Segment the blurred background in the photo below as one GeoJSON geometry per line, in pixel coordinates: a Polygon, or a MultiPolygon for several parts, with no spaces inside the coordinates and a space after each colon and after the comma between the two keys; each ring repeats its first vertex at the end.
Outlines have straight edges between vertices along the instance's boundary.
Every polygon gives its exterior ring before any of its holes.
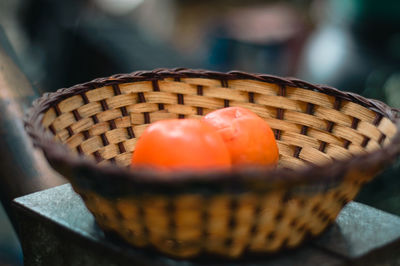
{"type": "MultiPolygon", "coordinates": [[[[22,69],[40,94],[87,81],[96,77],[162,67],[178,67],[199,68],[222,71],[239,70],[297,77],[311,82],[328,84],[343,90],[355,92],[368,97],[379,99],[394,107],[400,107],[400,2],[396,0],[303,0],[281,1],[239,0],[80,0],[61,1],[40,0],[0,0],[0,22],[16,54],[22,69]]],[[[397,164],[382,174],[362,190],[356,200],[400,216],[400,166],[397,164]]],[[[0,205],[0,265],[22,265],[22,255],[14,231],[0,205]]]]}

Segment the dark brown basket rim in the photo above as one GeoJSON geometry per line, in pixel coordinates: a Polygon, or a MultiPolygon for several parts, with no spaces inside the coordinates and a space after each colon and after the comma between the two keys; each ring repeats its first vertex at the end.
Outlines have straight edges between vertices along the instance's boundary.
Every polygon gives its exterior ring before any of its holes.
{"type": "MultiPolygon", "coordinates": [[[[152,187],[160,185],[167,185],[180,186],[192,181],[206,183],[211,183],[218,186],[237,184],[250,180],[267,181],[267,186],[292,186],[298,184],[305,184],[316,181],[326,183],[337,181],[343,177],[346,172],[352,169],[362,170],[364,166],[379,162],[379,165],[386,165],[393,161],[400,152],[400,111],[387,105],[380,101],[366,98],[357,94],[343,91],[324,85],[313,84],[296,78],[289,77],[285,78],[264,74],[252,74],[239,71],[233,71],[225,73],[205,70],[194,70],[183,68],[174,69],[158,69],[150,71],[138,71],[127,74],[118,74],[108,77],[95,79],[91,81],[73,86],[69,88],[64,88],[52,93],[47,93],[35,100],[24,121],[26,131],[31,138],[35,147],[40,147],[51,165],[69,169],[68,171],[88,171],[95,174],[92,181],[101,182],[112,176],[113,183],[119,181],[152,187]],[[395,123],[398,130],[390,145],[366,154],[357,155],[349,159],[338,161],[321,166],[309,166],[295,171],[287,169],[255,168],[249,168],[228,172],[215,171],[201,172],[188,171],[166,173],[144,168],[131,170],[113,165],[98,166],[93,160],[73,155],[65,145],[53,140],[52,136],[47,132],[41,124],[42,114],[52,106],[69,97],[100,87],[133,82],[159,80],[166,78],[202,78],[224,80],[246,79],[254,80],[286,86],[291,86],[319,92],[359,104],[388,118],[395,123]]],[[[74,177],[69,175],[65,177],[72,181],[74,177]]]]}

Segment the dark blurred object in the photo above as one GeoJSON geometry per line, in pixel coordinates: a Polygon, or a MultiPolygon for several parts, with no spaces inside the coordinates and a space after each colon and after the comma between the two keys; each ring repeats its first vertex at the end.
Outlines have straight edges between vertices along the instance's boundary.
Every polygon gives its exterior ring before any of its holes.
{"type": "MultiPolygon", "coordinates": [[[[309,40],[298,75],[312,82],[325,83],[341,89],[358,93],[363,93],[366,88],[368,77],[379,71],[389,75],[400,70],[400,16],[400,4],[397,0],[374,1],[370,0],[366,1],[355,0],[321,1],[314,1],[314,15],[318,21],[318,27],[309,40]]],[[[378,90],[383,88],[374,88],[378,90]]]]}
{"type": "Polygon", "coordinates": [[[13,51],[6,38],[2,29],[0,27],[0,86],[1,90],[0,97],[0,145],[1,149],[0,158],[0,168],[2,169],[0,175],[0,198],[8,214],[13,218],[10,208],[10,201],[16,197],[61,184],[66,182],[59,175],[49,168],[41,153],[33,150],[31,143],[23,128],[22,119],[33,98],[37,97],[36,93],[33,89],[29,82],[11,58],[16,59],[13,51]]]}
{"type": "Polygon", "coordinates": [[[292,5],[280,3],[251,6],[244,6],[240,8],[234,9],[222,16],[220,23],[216,23],[216,29],[213,35],[210,55],[209,68],[224,71],[228,71],[234,68],[251,72],[266,73],[288,76],[292,76],[297,68],[298,64],[298,60],[302,50],[304,42],[309,34],[310,28],[306,23],[305,16],[302,10],[297,9],[292,5]]]}
{"type": "Polygon", "coordinates": [[[12,265],[15,266],[23,265],[22,251],[14,230],[8,219],[6,214],[0,203],[0,266],[12,265]]]}
{"type": "Polygon", "coordinates": [[[91,1],[78,1],[56,2],[48,0],[33,0],[22,3],[20,16],[24,27],[29,38],[31,53],[39,66],[39,73],[31,73],[31,78],[40,86],[42,91],[56,90],[61,87],[69,86],[95,78],[112,74],[129,72],[139,69],[151,69],[161,67],[173,67],[185,65],[196,67],[189,58],[180,57],[177,51],[166,43],[148,40],[136,23],[127,16],[114,16],[103,11],[91,1]]]}
{"type": "Polygon", "coordinates": [[[236,69],[252,72],[280,74],[285,76],[293,74],[297,66],[298,57],[300,56],[303,44],[312,28],[309,18],[309,12],[310,0],[290,1],[267,1],[255,0],[245,1],[241,0],[233,1],[225,0],[213,1],[177,1],[176,14],[175,36],[182,35],[175,44],[187,53],[199,53],[208,60],[203,63],[205,68],[214,70],[225,71],[236,69]]]}

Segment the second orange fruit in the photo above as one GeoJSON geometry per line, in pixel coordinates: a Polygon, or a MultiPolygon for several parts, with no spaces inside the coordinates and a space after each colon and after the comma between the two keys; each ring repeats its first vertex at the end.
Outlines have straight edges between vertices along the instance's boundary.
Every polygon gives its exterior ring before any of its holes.
{"type": "Polygon", "coordinates": [[[230,153],[233,166],[234,165],[273,165],[277,164],[279,157],[279,153],[276,141],[275,140],[273,131],[265,121],[253,112],[247,109],[239,107],[229,107],[213,111],[201,119],[217,130],[222,137],[230,153]]]}

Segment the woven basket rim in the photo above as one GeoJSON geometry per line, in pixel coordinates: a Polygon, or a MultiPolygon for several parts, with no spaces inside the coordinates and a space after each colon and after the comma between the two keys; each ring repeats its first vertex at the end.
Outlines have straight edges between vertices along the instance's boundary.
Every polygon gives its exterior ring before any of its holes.
{"type": "MultiPolygon", "coordinates": [[[[203,182],[223,186],[227,184],[238,184],[251,180],[269,180],[267,186],[291,186],[299,184],[305,184],[316,181],[325,183],[336,182],[348,171],[352,169],[363,169],[363,166],[379,161],[381,165],[385,165],[394,160],[400,152],[400,110],[389,106],[380,101],[366,98],[354,93],[342,91],[329,86],[310,83],[296,78],[289,77],[285,78],[264,74],[254,74],[238,71],[231,71],[226,73],[204,70],[195,70],[183,68],[169,69],[164,68],[147,71],[138,71],[126,74],[117,74],[109,77],[99,78],[67,88],[63,88],[51,93],[47,93],[34,101],[31,108],[27,113],[24,119],[25,130],[31,138],[35,148],[41,149],[52,166],[67,166],[69,173],[78,169],[94,173],[91,177],[96,182],[102,182],[112,177],[113,182],[121,181],[143,186],[151,186],[164,185],[180,186],[189,182],[203,182]],[[233,80],[240,79],[255,80],[279,85],[296,87],[319,92],[359,104],[390,119],[397,126],[397,132],[392,139],[391,144],[374,151],[320,166],[312,165],[301,168],[295,171],[286,168],[274,169],[267,167],[251,167],[228,172],[218,171],[211,171],[200,172],[194,171],[162,172],[146,168],[138,168],[134,170],[110,164],[110,165],[99,166],[95,162],[84,157],[75,155],[63,144],[54,140],[52,135],[45,130],[41,123],[43,113],[56,104],[65,99],[99,87],[110,86],[118,84],[145,81],[160,80],[165,78],[202,78],[222,80],[233,80]]],[[[67,176],[65,177],[70,180],[74,177],[67,176]]]]}

